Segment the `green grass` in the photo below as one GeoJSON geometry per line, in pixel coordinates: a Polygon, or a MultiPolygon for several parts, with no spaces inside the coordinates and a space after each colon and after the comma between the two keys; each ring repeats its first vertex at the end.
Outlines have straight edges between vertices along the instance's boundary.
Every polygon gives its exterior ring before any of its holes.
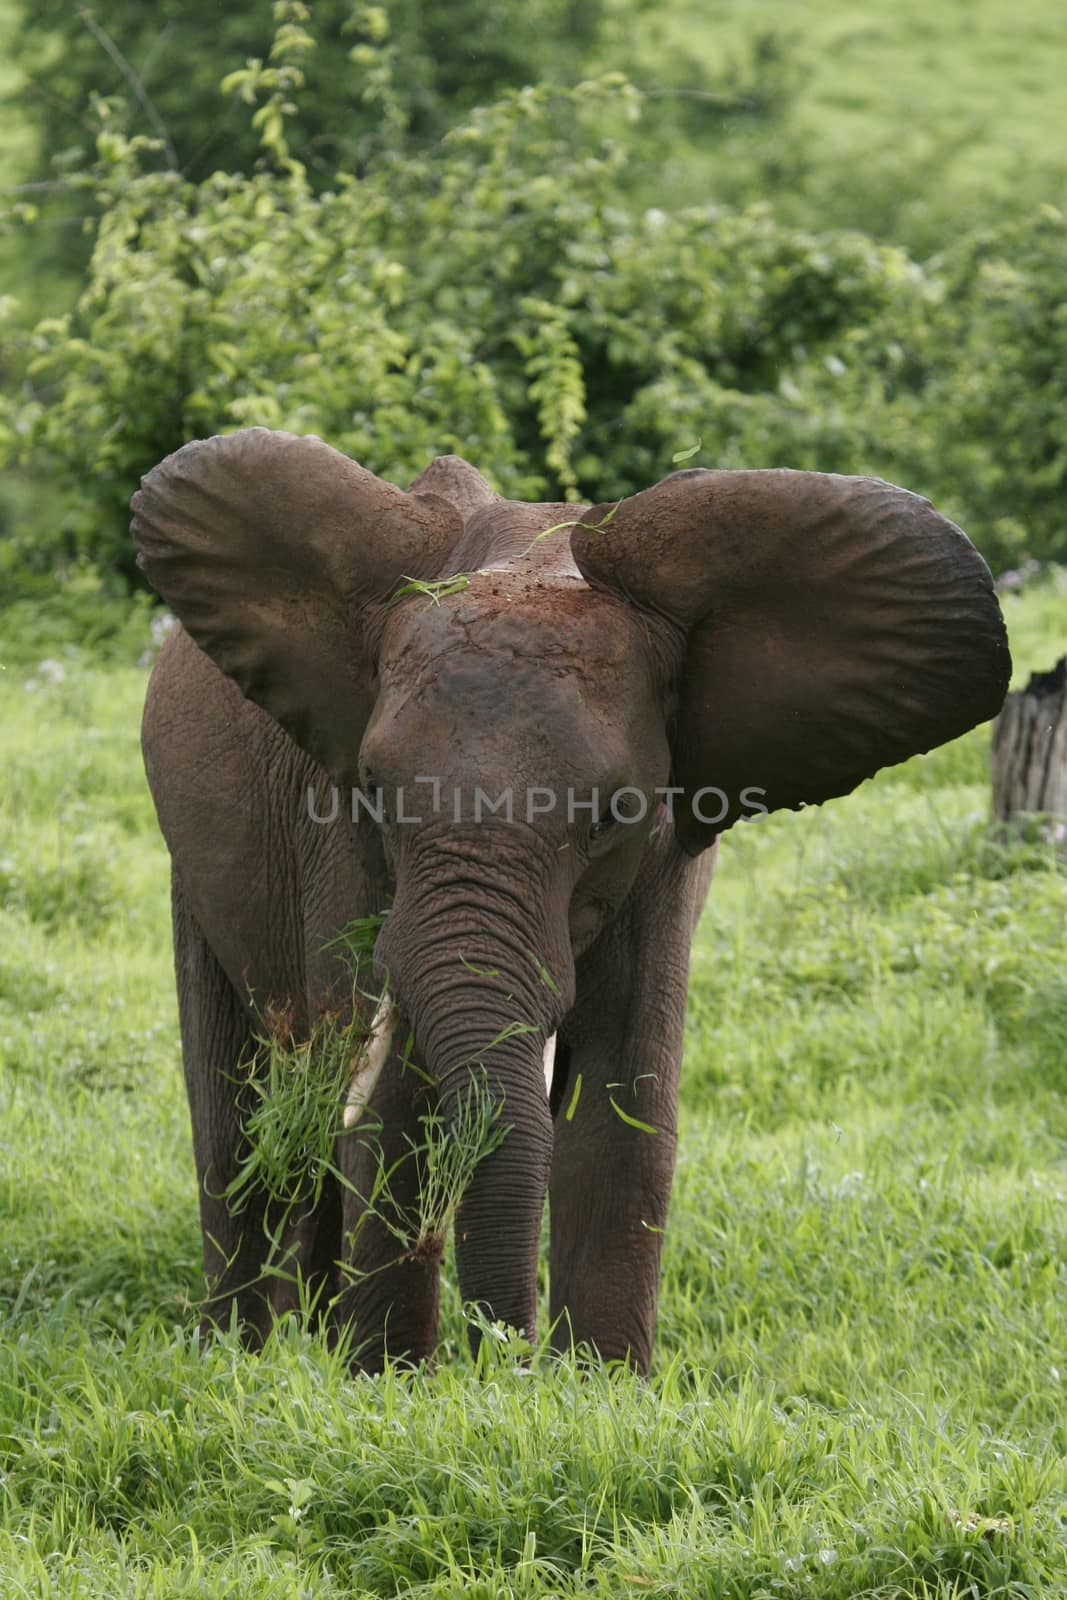
{"type": "MultiPolygon", "coordinates": [[[[520,1596],[941,1597],[1067,1595],[1067,1002],[1064,868],[1038,840],[996,841],[988,831],[987,733],[981,730],[818,811],[731,833],[694,956],[679,1171],[668,1235],[656,1375],[647,1387],[621,1374],[585,1374],[490,1337],[476,1372],[466,1351],[451,1258],[446,1263],[440,1371],[351,1382],[340,1358],[292,1323],[259,1359],[224,1341],[202,1356],[191,1337],[201,1283],[192,1161],[180,1073],[170,959],[166,862],[141,772],[137,728],[145,678],[135,631],[112,634],[110,665],[48,629],[46,672],[16,611],[0,677],[5,753],[0,794],[0,1595],[70,1597],[520,1596]]],[[[1019,678],[1063,651],[1063,585],[1006,600],[1019,678]]]]}
{"type": "Polygon", "coordinates": [[[680,101],[681,135],[667,167],[650,177],[650,203],[663,206],[766,197],[788,219],[810,228],[853,226],[905,245],[921,256],[942,248],[959,232],[1046,201],[1062,206],[1067,195],[1067,161],[1063,140],[1063,23],[1058,8],[1044,0],[912,0],[842,4],[837,0],[698,0],[678,0],[649,10],[636,80],[644,87],[697,81],[702,67],[720,82],[725,65],[745,55],[745,40],[768,30],[781,35],[791,64],[793,99],[779,122],[740,128],[722,146],[706,145],[707,136],[722,124],[715,107],[680,101]]]}

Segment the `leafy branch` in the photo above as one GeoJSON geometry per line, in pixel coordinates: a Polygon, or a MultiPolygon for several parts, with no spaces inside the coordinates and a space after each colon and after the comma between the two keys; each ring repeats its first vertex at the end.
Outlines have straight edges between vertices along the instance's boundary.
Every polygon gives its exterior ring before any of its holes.
{"type": "Polygon", "coordinates": [[[302,172],[302,165],[292,158],[285,132],[285,119],[296,115],[297,107],[295,97],[305,85],[305,75],[301,63],[315,46],[315,40],[307,26],[311,18],[310,8],[300,0],[275,0],[273,8],[275,31],[268,64],[257,58],[249,58],[245,66],[227,75],[220,85],[224,93],[238,92],[245,104],[256,105],[263,93],[268,97],[252,115],[252,126],[258,130],[261,143],[283,171],[302,172]]]}
{"type": "Polygon", "coordinates": [[[96,19],[92,11],[85,7],[78,7],[77,14],[79,19],[123,75],[152,125],[165,153],[168,166],[173,170],[178,169],[178,159],[169,131],[157,108],[149,95],[142,77],[137,73],[109,34],[96,19]]]}

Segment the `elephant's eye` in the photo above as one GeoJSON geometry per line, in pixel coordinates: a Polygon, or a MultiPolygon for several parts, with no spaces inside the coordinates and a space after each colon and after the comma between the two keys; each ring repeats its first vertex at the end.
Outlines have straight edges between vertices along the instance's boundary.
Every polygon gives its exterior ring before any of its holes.
{"type": "Polygon", "coordinates": [[[388,821],[388,812],[384,787],[373,777],[368,774],[362,785],[363,792],[373,815],[380,822],[388,821]]]}
{"type": "Polygon", "coordinates": [[[589,836],[591,842],[602,839],[622,825],[642,820],[647,812],[647,802],[641,792],[635,788],[625,787],[613,793],[611,800],[602,810],[598,818],[590,827],[589,836]]]}
{"type": "Polygon", "coordinates": [[[605,836],[618,825],[616,817],[612,813],[609,806],[590,827],[589,834],[590,839],[596,840],[605,836]]]}

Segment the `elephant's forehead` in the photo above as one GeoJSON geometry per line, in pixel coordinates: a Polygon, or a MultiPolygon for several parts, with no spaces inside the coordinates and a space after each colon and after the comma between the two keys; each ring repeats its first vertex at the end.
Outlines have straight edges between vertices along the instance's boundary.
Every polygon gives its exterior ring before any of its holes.
{"type": "Polygon", "coordinates": [[[393,665],[404,673],[445,677],[491,666],[500,671],[571,671],[583,676],[623,667],[640,649],[643,635],[639,616],[621,600],[591,588],[580,578],[518,580],[504,570],[472,574],[467,589],[428,603],[416,595],[392,618],[383,643],[383,668],[393,665]]]}
{"type": "Polygon", "coordinates": [[[376,770],[387,769],[390,749],[418,750],[427,767],[439,775],[472,770],[513,776],[523,772],[537,785],[568,771],[576,781],[605,767],[623,768],[629,738],[645,739],[657,705],[656,677],[643,615],[607,592],[593,590],[580,578],[519,582],[514,573],[475,573],[466,589],[432,604],[417,595],[391,612],[378,659],[381,689],[373,731],[379,746],[371,753],[376,770]]]}

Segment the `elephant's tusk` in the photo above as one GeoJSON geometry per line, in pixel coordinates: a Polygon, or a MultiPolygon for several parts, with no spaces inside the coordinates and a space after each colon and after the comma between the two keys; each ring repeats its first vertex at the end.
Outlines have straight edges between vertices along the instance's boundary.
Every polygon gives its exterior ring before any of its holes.
{"type": "Polygon", "coordinates": [[[546,1096],[551,1096],[556,1048],[556,1035],[555,1033],[546,1040],[543,1055],[543,1069],[545,1078],[546,1096]]]}
{"type": "Polygon", "coordinates": [[[386,997],[378,1006],[367,1039],[354,1058],[351,1081],[347,1092],[342,1124],[346,1130],[353,1128],[359,1121],[369,1101],[391,1048],[396,1016],[395,1005],[386,997]]]}

